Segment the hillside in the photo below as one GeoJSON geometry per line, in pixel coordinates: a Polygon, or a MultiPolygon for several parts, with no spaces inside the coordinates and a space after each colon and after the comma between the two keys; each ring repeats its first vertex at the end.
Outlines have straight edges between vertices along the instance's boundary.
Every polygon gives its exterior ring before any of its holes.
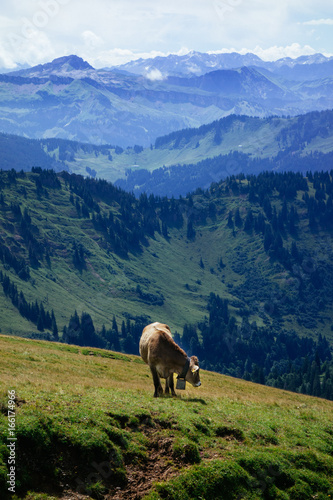
{"type": "Polygon", "coordinates": [[[160,195],[176,196],[183,195],[198,188],[209,188],[211,183],[242,172],[246,174],[257,174],[265,170],[303,172],[330,169],[332,165],[333,137],[333,111],[310,112],[293,118],[284,118],[272,117],[264,119],[244,116],[233,115],[200,127],[180,130],[156,139],[155,144],[145,149],[139,145],[124,149],[116,145],[95,145],[60,139],[47,139],[31,140],[22,137],[5,134],[0,134],[1,168],[29,171],[33,165],[58,171],[66,170],[70,172],[94,178],[102,178],[112,182],[117,182],[124,189],[139,194],[145,191],[160,195]]]}
{"type": "MultiPolygon", "coordinates": [[[[326,59],[317,64],[313,61],[306,65],[312,69],[302,77],[300,72],[291,74],[289,80],[265,68],[239,65],[226,69],[210,67],[205,74],[197,76],[189,75],[174,76],[162,75],[160,71],[154,69],[145,76],[113,70],[96,70],[79,57],[72,55],[56,59],[49,63],[26,69],[0,75],[0,131],[24,136],[35,139],[54,138],[101,144],[115,144],[126,147],[138,144],[148,148],[158,137],[180,129],[200,126],[232,114],[266,117],[271,116],[293,116],[315,110],[320,111],[332,108],[332,76],[327,68],[332,62],[326,59]]],[[[251,63],[252,57],[243,62],[251,63]]],[[[296,72],[298,64],[291,69],[296,72]]]]}
{"type": "Polygon", "coordinates": [[[205,371],[201,373],[202,386],[198,389],[189,387],[176,398],[152,398],[153,386],[148,367],[137,357],[95,349],[88,349],[53,343],[0,336],[1,409],[0,418],[0,492],[2,498],[9,497],[6,483],[9,452],[6,448],[8,433],[8,409],[15,414],[15,425],[10,428],[17,439],[11,457],[15,462],[14,466],[16,498],[37,499],[42,498],[107,498],[132,500],[140,498],[147,500],[209,498],[225,500],[239,498],[251,500],[273,498],[296,499],[316,498],[325,500],[333,494],[332,424],[333,406],[332,402],[269,388],[205,371]]]}
{"type": "Polygon", "coordinates": [[[60,174],[35,168],[32,173],[9,171],[0,173],[0,326],[2,333],[64,341],[73,344],[108,348],[135,354],[139,337],[144,325],[156,319],[168,323],[185,347],[199,353],[203,367],[231,375],[333,399],[333,378],[331,357],[333,315],[332,172],[309,174],[308,179],[299,174],[265,174],[233,177],[179,200],[142,195],[139,199],[102,180],[87,179],[64,172],[60,174]]]}

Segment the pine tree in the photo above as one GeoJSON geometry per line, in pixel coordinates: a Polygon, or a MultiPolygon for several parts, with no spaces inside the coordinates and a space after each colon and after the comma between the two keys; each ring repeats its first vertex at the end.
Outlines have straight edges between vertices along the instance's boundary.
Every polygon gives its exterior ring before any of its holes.
{"type": "Polygon", "coordinates": [[[227,224],[229,228],[234,229],[233,215],[231,211],[229,211],[228,218],[228,222],[227,224]]]}
{"type": "Polygon", "coordinates": [[[264,243],[264,247],[265,251],[268,251],[271,246],[273,242],[273,233],[270,224],[265,224],[264,243]]]}
{"type": "Polygon", "coordinates": [[[37,329],[42,332],[44,331],[44,324],[42,314],[40,314],[37,321],[37,329]]]}
{"type": "Polygon", "coordinates": [[[243,224],[242,219],[240,213],[239,207],[237,207],[235,215],[235,225],[239,228],[243,227],[242,226],[242,222],[243,224]]]}
{"type": "Polygon", "coordinates": [[[196,232],[193,226],[193,224],[191,220],[188,220],[187,229],[187,238],[190,240],[194,239],[196,235],[196,232]]]}
{"type": "Polygon", "coordinates": [[[247,214],[244,225],[244,230],[249,231],[252,229],[253,225],[253,214],[251,208],[250,208],[247,213],[247,214]]]}
{"type": "Polygon", "coordinates": [[[55,316],[54,313],[53,309],[51,312],[51,316],[52,330],[53,338],[56,342],[57,341],[59,340],[59,336],[58,329],[55,316]]]}

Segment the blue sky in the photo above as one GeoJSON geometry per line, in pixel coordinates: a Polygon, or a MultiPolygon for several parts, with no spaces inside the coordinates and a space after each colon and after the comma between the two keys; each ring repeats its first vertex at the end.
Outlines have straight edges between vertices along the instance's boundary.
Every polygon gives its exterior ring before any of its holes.
{"type": "Polygon", "coordinates": [[[190,50],[205,52],[234,51],[243,53],[252,52],[267,60],[273,60],[287,56],[292,57],[319,52],[333,56],[333,0],[162,0],[12,0],[1,7],[0,22],[0,68],[14,68],[17,63],[33,65],[47,62],[62,55],[76,54],[82,57],[95,67],[111,66],[142,57],[150,57],[172,53],[184,54],[190,50]]]}

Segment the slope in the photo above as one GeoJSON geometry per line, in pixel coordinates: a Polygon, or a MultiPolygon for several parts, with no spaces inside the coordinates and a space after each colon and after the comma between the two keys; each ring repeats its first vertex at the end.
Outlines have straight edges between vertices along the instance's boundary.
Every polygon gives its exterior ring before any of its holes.
{"type": "MultiPolygon", "coordinates": [[[[302,170],[299,165],[305,166],[303,172],[330,168],[330,154],[333,148],[332,131],[333,111],[309,113],[292,118],[284,118],[272,117],[264,119],[233,115],[200,127],[180,130],[156,139],[155,144],[146,149],[138,145],[125,149],[115,145],[96,145],[60,139],[47,139],[33,140],[6,134],[0,134],[1,169],[29,170],[31,166],[52,167],[55,171],[65,170],[86,176],[103,178],[112,182],[122,179],[126,181],[122,186],[130,191],[141,185],[140,177],[154,171],[158,177],[158,170],[165,167],[167,171],[188,167],[187,184],[191,177],[200,176],[207,172],[206,179],[198,179],[197,183],[189,189],[208,187],[210,183],[230,175],[240,173],[258,173],[263,170],[302,170]],[[220,164],[219,168],[212,167],[212,173],[209,167],[209,160],[213,164],[220,164]],[[316,157],[317,153],[329,156],[321,158],[320,163],[316,157]],[[238,154],[239,161],[235,161],[235,154],[238,154]]],[[[146,191],[152,188],[146,185],[146,191]]],[[[168,187],[163,194],[168,192],[168,187]]]]}
{"type": "Polygon", "coordinates": [[[332,177],[329,173],[311,175],[308,181],[298,174],[262,174],[258,176],[233,178],[212,186],[210,191],[200,191],[182,200],[168,200],[142,195],[139,200],[108,183],[65,173],[57,176],[54,172],[35,168],[33,172],[17,174],[13,171],[1,173],[0,208],[1,248],[0,269],[18,289],[13,291],[7,282],[6,294],[0,293],[2,332],[37,334],[36,325],[21,320],[17,295],[22,291],[28,303],[41,302],[49,312],[54,311],[60,332],[75,311],[90,313],[98,328],[110,325],[114,313],[119,324],[130,316],[139,316],[171,322],[171,328],[180,330],[184,324],[198,322],[204,317],[210,292],[214,292],[229,300],[233,312],[240,322],[242,309],[248,309],[252,322],[273,324],[276,318],[265,311],[264,304],[280,300],[282,308],[278,315],[279,323],[304,334],[304,326],[308,324],[306,334],[316,336],[318,330],[330,339],[332,335],[331,287],[332,231],[331,223],[332,199],[332,177]],[[285,307],[290,301],[297,307],[293,311],[285,307]],[[255,276],[258,281],[254,287],[247,284],[255,276]]]}
{"type": "Polygon", "coordinates": [[[152,397],[152,383],[148,368],[139,358],[95,349],[76,348],[67,345],[0,336],[1,405],[0,424],[0,490],[2,498],[11,497],[6,483],[9,452],[6,448],[9,427],[17,439],[11,453],[14,489],[19,498],[78,498],[151,499],[209,498],[224,499],[311,498],[328,499],[333,493],[332,426],[333,402],[294,394],[203,371],[201,375],[202,385],[198,390],[190,387],[176,398],[163,397],[157,400],[152,397]]]}
{"type": "Polygon", "coordinates": [[[233,177],[178,200],[143,195],[138,199],[104,181],[34,168],[32,173],[2,172],[0,176],[0,301],[2,333],[67,342],[78,345],[100,347],[136,354],[139,337],[145,324],[157,320],[168,323],[185,349],[198,354],[204,367],[228,374],[331,399],[333,395],[332,344],[333,251],[332,238],[332,173],[308,173],[308,179],[293,173],[233,177]]]}

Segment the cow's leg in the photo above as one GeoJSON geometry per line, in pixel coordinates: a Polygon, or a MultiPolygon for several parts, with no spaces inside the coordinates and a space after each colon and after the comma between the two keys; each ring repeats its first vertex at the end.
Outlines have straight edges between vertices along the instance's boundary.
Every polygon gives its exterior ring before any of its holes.
{"type": "Polygon", "coordinates": [[[175,396],[176,396],[176,394],[174,388],[174,379],[173,372],[169,377],[169,386],[171,390],[172,395],[175,396]]]}
{"type": "Polygon", "coordinates": [[[171,392],[174,397],[176,394],[174,390],[174,385],[173,374],[171,374],[166,380],[165,389],[165,393],[168,394],[169,394],[170,391],[169,391],[171,388],[171,392]]]}
{"type": "Polygon", "coordinates": [[[154,385],[155,388],[154,397],[157,397],[160,396],[158,395],[163,393],[163,389],[161,385],[159,376],[155,367],[150,367],[152,373],[154,385]]]}

